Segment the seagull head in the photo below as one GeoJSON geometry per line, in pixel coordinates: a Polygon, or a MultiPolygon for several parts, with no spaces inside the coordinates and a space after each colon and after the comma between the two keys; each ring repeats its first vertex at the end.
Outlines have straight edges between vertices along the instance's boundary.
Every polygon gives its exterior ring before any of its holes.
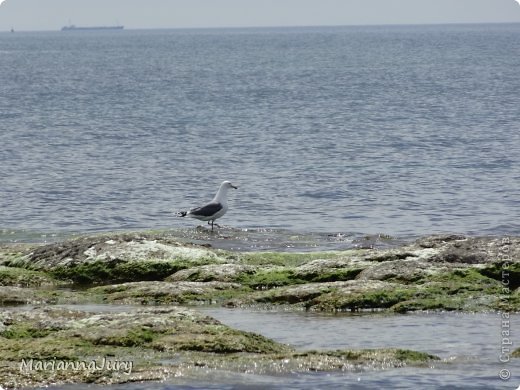
{"type": "Polygon", "coordinates": [[[238,187],[234,185],[229,181],[224,181],[223,183],[222,181],[221,188],[227,188],[227,189],[229,188],[238,189],[238,187]]]}

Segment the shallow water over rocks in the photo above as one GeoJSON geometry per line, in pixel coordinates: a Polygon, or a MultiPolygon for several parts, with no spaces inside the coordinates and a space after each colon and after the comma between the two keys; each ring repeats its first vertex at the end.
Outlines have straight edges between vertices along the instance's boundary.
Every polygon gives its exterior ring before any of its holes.
{"type": "MultiPolygon", "coordinates": [[[[418,313],[407,315],[365,314],[331,314],[300,312],[266,311],[241,309],[213,308],[197,308],[197,310],[237,329],[256,332],[280,342],[290,344],[299,350],[351,348],[355,349],[389,347],[396,346],[437,354],[442,360],[423,367],[405,367],[391,370],[365,369],[346,372],[310,372],[279,375],[259,375],[248,373],[215,372],[203,374],[204,380],[193,378],[181,378],[159,383],[135,383],[104,387],[104,389],[120,390],[219,389],[308,389],[321,388],[342,389],[409,388],[464,389],[515,389],[520,381],[520,361],[515,359],[501,364],[501,317],[499,313],[418,313]],[[512,376],[507,382],[499,378],[501,370],[508,370],[512,376]]],[[[520,329],[520,315],[511,315],[510,330],[520,329]]],[[[90,308],[94,310],[121,310],[121,306],[102,305],[90,308]]],[[[91,387],[83,385],[57,387],[63,390],[83,390],[91,387]]],[[[87,305],[81,310],[89,310],[87,305]]]]}
{"type": "MultiPolygon", "coordinates": [[[[343,250],[353,248],[385,248],[398,246],[417,238],[412,236],[400,237],[392,237],[385,234],[366,234],[351,232],[332,232],[326,233],[294,231],[281,229],[257,228],[249,228],[239,229],[225,226],[212,232],[208,228],[201,226],[196,228],[173,229],[156,231],[166,236],[170,236],[183,241],[208,246],[219,249],[239,251],[268,251],[301,252],[333,250],[343,250]]],[[[0,244],[27,243],[52,243],[84,235],[73,232],[44,233],[36,231],[28,230],[0,229],[0,244]]],[[[90,232],[94,234],[103,232],[90,232]]]]}

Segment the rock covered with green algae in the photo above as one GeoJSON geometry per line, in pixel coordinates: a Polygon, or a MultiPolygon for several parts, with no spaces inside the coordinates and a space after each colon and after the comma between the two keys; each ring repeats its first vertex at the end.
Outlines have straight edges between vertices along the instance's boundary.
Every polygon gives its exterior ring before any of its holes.
{"type": "Polygon", "coordinates": [[[429,364],[435,357],[417,352],[399,350],[335,351],[298,352],[259,335],[235,330],[190,309],[167,306],[173,304],[199,304],[250,305],[324,311],[385,310],[400,313],[415,310],[520,310],[520,237],[471,238],[455,235],[426,237],[404,246],[385,250],[359,249],[335,252],[293,253],[246,253],[215,250],[207,247],[181,243],[165,234],[135,233],[84,237],[53,244],[33,246],[0,246],[0,305],[101,302],[163,305],[142,310],[129,308],[123,313],[91,313],[55,307],[41,307],[31,310],[10,309],[0,312],[0,378],[6,378],[2,384],[6,388],[46,385],[52,383],[115,383],[146,380],[167,380],[177,376],[201,378],[208,372],[222,370],[258,373],[285,373],[309,370],[339,370],[398,367],[408,364],[429,364]],[[38,370],[20,370],[21,362],[37,364],[64,362],[96,362],[98,367],[105,358],[114,362],[133,362],[131,373],[124,369],[38,370]]]}
{"type": "Polygon", "coordinates": [[[131,282],[113,285],[102,286],[94,287],[88,291],[95,295],[102,295],[105,302],[131,304],[211,304],[230,296],[238,294],[244,290],[241,284],[235,283],[210,281],[212,282],[190,282],[186,281],[176,282],[170,282],[155,281],[151,282],[131,282]]]}
{"type": "Polygon", "coordinates": [[[221,282],[231,282],[239,280],[241,276],[256,274],[259,267],[245,264],[227,263],[221,264],[211,264],[192,267],[178,271],[165,279],[167,281],[183,281],[206,282],[220,281],[221,282]]]}
{"type": "Polygon", "coordinates": [[[0,371],[1,385],[7,388],[17,388],[64,383],[91,383],[104,384],[156,380],[172,380],[176,377],[196,377],[200,379],[212,371],[222,370],[260,374],[267,373],[285,373],[322,370],[345,370],[365,368],[385,368],[427,364],[431,361],[438,360],[435,356],[418,352],[394,349],[351,351],[322,351],[296,352],[291,347],[276,342],[257,334],[233,329],[212,318],[190,309],[172,306],[141,309],[127,307],[125,312],[96,313],[56,307],[38,307],[27,310],[4,310],[0,315],[0,371]]]}
{"type": "MultiPolygon", "coordinates": [[[[331,259],[313,260],[293,268],[264,270],[263,274],[271,272],[273,280],[280,279],[280,275],[285,275],[285,282],[265,283],[266,288],[230,301],[230,305],[283,304],[313,310],[328,311],[387,310],[400,313],[416,310],[464,310],[468,311],[499,310],[519,311],[520,307],[519,287],[520,283],[520,237],[489,237],[471,238],[453,235],[426,237],[406,246],[385,250],[368,250],[351,253],[331,259]],[[306,272],[313,278],[319,275],[330,283],[309,279],[305,282],[305,274],[298,269],[318,268],[320,272],[306,272]]],[[[263,279],[270,279],[265,274],[263,279]]]]}
{"type": "Polygon", "coordinates": [[[256,334],[235,330],[224,325],[212,318],[182,307],[167,307],[129,310],[124,312],[99,314],[54,307],[38,307],[31,310],[5,310],[0,315],[0,368],[4,386],[11,388],[16,384],[35,385],[53,382],[97,382],[102,383],[134,381],[152,377],[155,371],[173,372],[193,364],[190,353],[195,353],[199,360],[206,354],[252,353],[261,354],[287,352],[289,348],[256,334]],[[101,364],[102,360],[108,358],[112,361],[133,361],[131,372],[124,372],[98,369],[62,370],[52,366],[52,362],[65,362],[95,361],[101,364]],[[179,363],[162,367],[160,361],[173,358],[179,363]],[[45,363],[48,369],[38,367],[45,363]]]}
{"type": "MultiPolygon", "coordinates": [[[[1,257],[4,267],[0,267],[0,285],[22,286],[24,282],[35,290],[26,302],[64,302],[39,290],[37,284],[72,283],[73,287],[82,286],[81,295],[76,300],[89,296],[109,302],[148,304],[203,304],[214,303],[232,306],[249,305],[283,305],[297,309],[337,311],[382,310],[401,312],[416,310],[518,310],[520,306],[520,237],[468,237],[453,235],[425,237],[406,245],[389,249],[355,249],[333,252],[296,253],[236,252],[217,250],[204,246],[183,243],[164,233],[129,233],[98,235],[30,248],[5,249],[1,257]],[[98,285],[103,287],[86,289],[98,285]]],[[[0,296],[10,303],[8,287],[0,296]]],[[[13,288],[10,302],[17,302],[13,288]]],[[[74,299],[71,292],[67,299],[74,299]]]]}
{"type": "Polygon", "coordinates": [[[67,241],[38,246],[29,250],[22,256],[4,261],[5,265],[24,268],[39,271],[46,271],[58,279],[65,280],[70,280],[75,283],[84,285],[149,280],[161,280],[181,269],[193,266],[224,261],[219,256],[217,252],[201,246],[180,243],[174,239],[160,235],[155,236],[150,234],[129,233],[125,234],[101,235],[77,238],[67,241]]]}

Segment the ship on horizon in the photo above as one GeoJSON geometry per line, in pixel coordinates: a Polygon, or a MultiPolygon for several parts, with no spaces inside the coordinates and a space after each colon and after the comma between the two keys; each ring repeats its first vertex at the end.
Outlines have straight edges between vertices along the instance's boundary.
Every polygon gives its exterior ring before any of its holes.
{"type": "Polygon", "coordinates": [[[112,26],[78,26],[71,24],[72,25],[65,26],[61,28],[61,31],[85,31],[104,30],[120,30],[124,29],[124,26],[120,25],[112,26]]]}

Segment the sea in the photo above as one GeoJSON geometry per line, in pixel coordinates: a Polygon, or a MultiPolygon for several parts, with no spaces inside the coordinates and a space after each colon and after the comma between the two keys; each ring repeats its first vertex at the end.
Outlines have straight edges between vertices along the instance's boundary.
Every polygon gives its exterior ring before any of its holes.
{"type": "Polygon", "coordinates": [[[450,232],[474,235],[506,235],[520,232],[520,24],[327,27],[36,32],[0,33],[0,240],[27,240],[87,232],[154,229],[194,229],[199,222],[175,217],[175,213],[210,201],[223,180],[230,180],[240,188],[229,194],[229,211],[218,223],[234,229],[285,234],[311,233],[352,237],[382,235],[399,238],[450,232]]]}
{"type": "MultiPolygon", "coordinates": [[[[158,231],[228,249],[249,250],[331,250],[362,246],[385,247],[430,234],[457,233],[468,235],[518,235],[520,228],[520,24],[469,24],[461,25],[377,26],[39,32],[0,33],[0,243],[55,241],[82,234],[121,231],[158,231]],[[215,233],[199,227],[200,221],[176,217],[175,213],[210,201],[223,180],[230,180],[240,188],[229,193],[229,209],[215,233]]],[[[184,388],[188,389],[269,388],[405,388],[516,389],[520,367],[515,362],[511,381],[499,379],[500,319],[492,314],[453,322],[451,317],[398,317],[399,323],[382,325],[371,317],[353,325],[352,332],[386,335],[376,345],[393,345],[394,331],[412,321],[414,336],[428,336],[410,346],[414,349],[435,353],[432,339],[446,337],[442,357],[458,356],[453,330],[460,325],[457,335],[476,344],[474,354],[469,346],[459,354],[481,358],[438,370],[430,368],[381,371],[367,374],[313,373],[282,377],[233,377],[218,381],[123,385],[116,388],[130,390],[184,388]],[[444,331],[428,328],[429,321],[444,331]]],[[[277,340],[298,344],[292,326],[310,321],[317,347],[334,348],[337,339],[321,345],[323,318],[284,318],[280,312],[267,326],[254,314],[242,312],[235,316],[224,314],[224,320],[256,318],[254,331],[261,333],[281,320],[289,329],[268,335],[277,340]]],[[[350,332],[343,321],[328,330],[350,332]]]]}

